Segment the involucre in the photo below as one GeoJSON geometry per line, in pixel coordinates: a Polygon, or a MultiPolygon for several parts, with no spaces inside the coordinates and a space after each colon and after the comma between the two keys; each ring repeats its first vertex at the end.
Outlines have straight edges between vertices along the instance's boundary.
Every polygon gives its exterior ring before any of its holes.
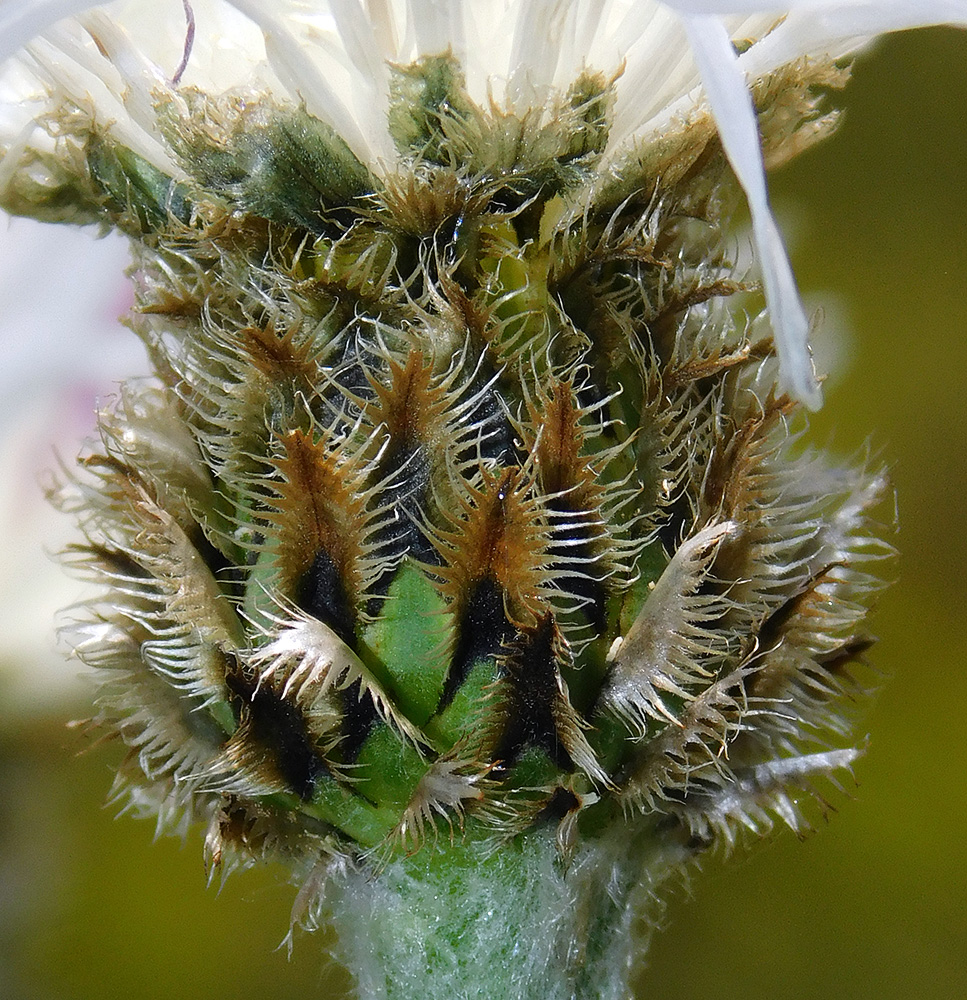
{"type": "MultiPolygon", "coordinates": [[[[840,467],[803,444],[801,405],[778,386],[770,324],[750,268],[737,268],[730,219],[741,194],[712,118],[701,106],[613,146],[624,66],[585,67],[523,99],[473,95],[459,45],[387,62],[384,113],[394,160],[370,158],[294,84],[287,95],[249,82],[218,90],[191,82],[191,61],[139,93],[129,39],[100,12],[32,52],[50,96],[40,142],[8,146],[1,203],[12,212],[117,227],[131,237],[136,304],[128,321],[153,358],[154,379],[126,385],[100,416],[100,439],[55,495],[82,528],[66,559],[98,589],[69,638],[98,678],[96,726],[120,735],[129,750],[115,790],[168,831],[203,823],[212,873],[281,858],[300,887],[292,921],[311,924],[330,914],[364,996],[622,997],[637,944],[633,926],[661,883],[700,854],[781,822],[801,831],[810,807],[850,769],[854,668],[869,644],[863,622],[891,550],[875,513],[888,488],[878,467],[840,467]],[[57,77],[58,51],[81,74],[98,55],[121,72],[133,125],[119,127],[57,77]]],[[[772,66],[752,87],[767,163],[790,156],[833,127],[817,94],[845,83],[846,71],[830,57],[772,66]]],[[[276,74],[309,72],[271,52],[271,27],[263,25],[276,74]]]]}

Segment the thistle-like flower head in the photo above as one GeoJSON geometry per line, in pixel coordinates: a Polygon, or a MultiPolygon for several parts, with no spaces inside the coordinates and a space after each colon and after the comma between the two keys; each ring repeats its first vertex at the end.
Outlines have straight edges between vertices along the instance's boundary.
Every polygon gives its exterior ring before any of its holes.
{"type": "MultiPolygon", "coordinates": [[[[627,973],[627,932],[638,896],[700,851],[781,822],[802,828],[800,801],[853,762],[848,709],[857,688],[850,670],[869,643],[862,623],[890,550],[874,517],[887,485],[878,469],[839,469],[801,444],[799,406],[819,403],[802,309],[767,202],[763,166],[791,157],[834,126],[821,94],[846,82],[845,59],[873,29],[960,15],[964,5],[804,4],[786,16],[737,3],[723,22],[714,3],[262,3],[190,4],[148,31],[148,5],[14,4],[4,12],[10,45],[31,40],[3,77],[5,92],[35,95],[5,109],[0,205],[39,218],[114,226],[132,237],[136,306],[129,322],[153,356],[155,382],[128,386],[100,417],[101,439],[57,494],[84,531],[67,560],[101,589],[71,639],[100,679],[97,718],[129,746],[118,789],[168,829],[203,822],[213,869],[283,857],[301,883],[299,915],[330,905],[342,921],[347,952],[388,954],[416,933],[441,995],[463,995],[488,962],[507,970],[506,996],[617,996],[627,973]],[[737,271],[727,222],[746,192],[767,305],[760,313],[753,272],[737,271]],[[536,921],[542,943],[521,963],[507,948],[536,921]],[[78,16],[32,36],[40,23],[76,10],[78,16]],[[455,931],[440,918],[441,897],[455,906],[455,931]]],[[[356,960],[364,991],[406,992],[356,960]]]]}

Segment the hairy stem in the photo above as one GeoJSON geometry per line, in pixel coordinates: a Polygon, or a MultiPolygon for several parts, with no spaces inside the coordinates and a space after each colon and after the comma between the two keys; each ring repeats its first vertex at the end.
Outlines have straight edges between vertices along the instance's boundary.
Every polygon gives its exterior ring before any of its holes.
{"type": "Polygon", "coordinates": [[[541,826],[495,851],[475,840],[448,846],[446,850],[427,850],[393,863],[376,879],[368,869],[344,868],[331,881],[326,899],[341,933],[338,956],[356,976],[360,997],[371,1000],[421,997],[425,1000],[454,1000],[484,996],[492,1000],[615,1000],[626,995],[633,957],[644,948],[655,909],[653,890],[681,865],[688,851],[655,837],[653,828],[631,836],[610,834],[581,845],[567,870],[562,867],[553,826],[541,826]]]}

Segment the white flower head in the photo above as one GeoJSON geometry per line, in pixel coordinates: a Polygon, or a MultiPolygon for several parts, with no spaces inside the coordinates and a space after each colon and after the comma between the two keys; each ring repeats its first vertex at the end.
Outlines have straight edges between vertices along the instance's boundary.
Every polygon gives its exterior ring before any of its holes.
{"type": "Polygon", "coordinates": [[[213,93],[249,88],[297,103],[332,129],[375,175],[393,173],[400,156],[389,125],[395,69],[429,56],[451,53],[461,70],[470,99],[518,114],[547,105],[551,94],[563,94],[586,69],[616,78],[610,131],[599,169],[604,174],[619,168],[622,158],[711,111],[728,159],[746,193],[784,386],[811,409],[821,405],[821,391],[811,363],[807,339],[809,328],[782,240],[770,210],[751,86],[802,60],[836,60],[853,53],[880,32],[938,23],[967,23],[967,0],[840,0],[804,0],[779,6],[766,0],[244,0],[134,0],[97,5],[81,0],[6,0],[0,7],[0,61],[17,53],[0,82],[0,191],[18,168],[24,150],[40,141],[35,123],[50,109],[51,99],[83,98],[118,141],[175,180],[183,173],[158,124],[157,106],[168,97],[177,107],[182,86],[213,93]]]}

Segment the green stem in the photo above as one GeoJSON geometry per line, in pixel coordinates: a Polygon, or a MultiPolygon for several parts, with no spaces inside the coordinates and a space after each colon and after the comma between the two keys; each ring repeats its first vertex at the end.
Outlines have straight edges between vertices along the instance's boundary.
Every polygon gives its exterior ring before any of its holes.
{"type": "Polygon", "coordinates": [[[578,848],[566,872],[560,864],[554,827],[541,825],[495,851],[478,841],[424,849],[414,856],[394,862],[375,879],[370,871],[355,869],[338,873],[330,886],[328,901],[340,939],[336,954],[356,976],[361,1000],[444,1000],[615,1000],[626,997],[633,956],[644,951],[656,887],[686,858],[686,848],[662,842],[653,830],[597,838],[578,848]]]}

